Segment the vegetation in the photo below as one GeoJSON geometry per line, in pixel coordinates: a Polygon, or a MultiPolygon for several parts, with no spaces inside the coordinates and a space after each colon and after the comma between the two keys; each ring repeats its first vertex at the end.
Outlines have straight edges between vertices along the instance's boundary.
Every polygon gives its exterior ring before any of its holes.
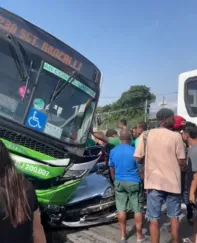
{"type": "Polygon", "coordinates": [[[129,90],[123,93],[122,94],[120,98],[115,102],[111,104],[100,107],[97,108],[97,114],[96,118],[97,124],[101,128],[113,128],[117,127],[118,121],[121,119],[126,119],[128,122],[128,124],[131,128],[131,126],[135,126],[137,122],[144,120],[145,114],[145,109],[146,99],[148,104],[147,109],[148,114],[151,103],[155,103],[156,97],[152,92],[151,94],[150,88],[149,88],[144,85],[134,85],[136,86],[131,86],[129,90]]]}

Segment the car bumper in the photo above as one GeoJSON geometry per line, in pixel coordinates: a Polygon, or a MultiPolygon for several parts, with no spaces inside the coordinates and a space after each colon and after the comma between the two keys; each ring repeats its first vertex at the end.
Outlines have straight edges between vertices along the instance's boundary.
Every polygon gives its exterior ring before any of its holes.
{"type": "Polygon", "coordinates": [[[84,217],[79,219],[81,220],[73,222],[64,221],[62,222],[63,226],[70,227],[84,227],[97,225],[105,223],[108,223],[113,221],[117,219],[117,213],[116,212],[103,216],[98,217],[98,218],[93,220],[93,218],[91,219],[88,217],[84,217]]]}
{"type": "Polygon", "coordinates": [[[62,222],[63,226],[72,227],[80,227],[91,226],[105,223],[110,222],[116,220],[117,216],[116,210],[115,207],[115,202],[114,200],[110,200],[110,201],[102,203],[100,203],[96,205],[87,206],[86,208],[78,209],[67,210],[67,217],[64,218],[67,219],[62,222]],[[74,216],[77,212],[78,216],[78,217],[73,220],[73,214],[74,216]],[[68,219],[70,218],[71,220],[68,219]]]}

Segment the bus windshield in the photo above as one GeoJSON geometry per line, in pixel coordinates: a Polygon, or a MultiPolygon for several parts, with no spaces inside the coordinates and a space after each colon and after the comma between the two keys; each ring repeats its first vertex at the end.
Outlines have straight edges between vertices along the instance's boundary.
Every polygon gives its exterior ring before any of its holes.
{"type": "Polygon", "coordinates": [[[23,119],[22,115],[18,116],[18,114],[24,114],[25,109],[27,106],[29,100],[28,99],[28,95],[24,101],[22,94],[22,90],[27,86],[26,82],[22,81],[21,76],[17,67],[15,60],[14,60],[12,51],[9,43],[2,39],[0,39],[0,116],[6,117],[6,118],[17,121],[17,122],[21,123],[23,119]]]}
{"type": "Polygon", "coordinates": [[[89,128],[90,128],[92,118],[96,103],[94,101],[95,92],[79,81],[77,79],[71,78],[70,81],[54,100],[52,98],[55,91],[63,85],[66,81],[69,81],[70,76],[47,63],[45,63],[39,77],[38,85],[34,94],[34,99],[32,102],[32,108],[43,112],[47,115],[47,119],[44,131],[47,134],[67,142],[72,141],[76,143],[82,144],[86,142],[89,128]]]}
{"type": "Polygon", "coordinates": [[[21,77],[12,53],[9,42],[8,42],[0,38],[0,116],[13,120],[35,131],[51,136],[64,142],[75,144],[83,144],[86,142],[93,115],[96,105],[95,99],[96,93],[82,82],[77,77],[72,77],[53,66],[43,60],[40,64],[40,70],[34,69],[30,69],[30,80],[23,81],[21,77]],[[56,91],[66,83],[64,82],[68,82],[54,100],[53,96],[56,91]],[[27,108],[29,108],[26,116],[25,116],[27,108]],[[37,79],[36,86],[34,85],[37,79]]]}

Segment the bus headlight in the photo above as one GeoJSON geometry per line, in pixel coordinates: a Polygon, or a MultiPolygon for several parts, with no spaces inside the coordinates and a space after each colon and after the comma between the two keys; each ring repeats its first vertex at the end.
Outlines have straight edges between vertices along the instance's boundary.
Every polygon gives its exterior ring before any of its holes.
{"type": "Polygon", "coordinates": [[[72,179],[72,178],[74,179],[83,178],[81,177],[85,176],[88,171],[89,170],[72,170],[72,166],[70,170],[69,168],[65,173],[63,177],[65,178],[72,179]]]}
{"type": "MultiPolygon", "coordinates": [[[[90,172],[90,171],[95,165],[99,159],[101,157],[96,157],[95,159],[91,160],[91,159],[87,157],[87,161],[88,162],[80,163],[75,163],[71,164],[69,168],[66,168],[65,173],[63,177],[66,178],[75,179],[79,179],[86,175],[86,174],[90,172]]],[[[85,158],[86,160],[86,157],[84,157],[85,158]]]]}

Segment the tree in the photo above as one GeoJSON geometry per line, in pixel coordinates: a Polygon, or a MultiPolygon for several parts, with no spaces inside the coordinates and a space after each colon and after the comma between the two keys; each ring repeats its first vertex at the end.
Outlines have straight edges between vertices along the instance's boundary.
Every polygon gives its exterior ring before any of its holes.
{"type": "Polygon", "coordinates": [[[148,101],[148,109],[150,106],[150,104],[155,102],[156,98],[156,97],[152,92],[151,94],[150,88],[144,85],[134,85],[136,86],[131,86],[130,89],[122,93],[121,97],[115,102],[111,104],[102,107],[98,107],[97,111],[100,115],[101,116],[105,116],[105,120],[104,122],[105,124],[110,123],[114,123],[114,125],[118,121],[123,118],[127,120],[129,122],[136,123],[144,119],[145,102],[148,101]],[[106,116],[107,113],[107,118],[106,116]]]}

